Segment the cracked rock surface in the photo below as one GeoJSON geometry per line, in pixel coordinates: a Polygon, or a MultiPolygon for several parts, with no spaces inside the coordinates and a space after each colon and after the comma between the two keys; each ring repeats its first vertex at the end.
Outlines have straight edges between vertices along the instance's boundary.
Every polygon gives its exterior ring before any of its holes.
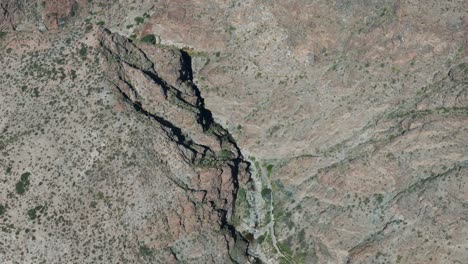
{"type": "Polygon", "coordinates": [[[264,1],[124,0],[110,1],[98,0],[2,0],[0,6],[0,263],[465,263],[468,258],[468,22],[466,1],[404,0],[341,1],[313,0],[264,1]]]}

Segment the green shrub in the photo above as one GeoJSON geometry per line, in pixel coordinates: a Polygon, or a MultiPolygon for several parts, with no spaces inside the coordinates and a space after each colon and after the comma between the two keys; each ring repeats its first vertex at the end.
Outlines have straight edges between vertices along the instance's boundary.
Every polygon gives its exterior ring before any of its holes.
{"type": "Polygon", "coordinates": [[[138,25],[143,23],[144,22],[144,18],[140,17],[137,17],[134,19],[137,24],[138,25]]]}
{"type": "Polygon", "coordinates": [[[374,198],[375,197],[378,204],[382,203],[384,199],[384,195],[380,193],[376,194],[374,194],[374,198]]]}
{"type": "Polygon", "coordinates": [[[268,175],[269,176],[270,176],[273,168],[273,165],[272,164],[268,164],[266,167],[268,175]]]}
{"type": "Polygon", "coordinates": [[[93,27],[93,25],[86,25],[85,30],[86,33],[91,31],[93,27]]]}
{"type": "Polygon", "coordinates": [[[21,178],[21,181],[27,182],[25,181],[29,182],[29,178],[31,174],[30,172],[26,172],[22,174],[20,180],[21,178]]]}
{"type": "Polygon", "coordinates": [[[40,205],[38,206],[34,207],[36,208],[29,209],[27,213],[31,221],[37,218],[39,213],[43,214],[46,208],[45,206],[40,205]]]}
{"type": "Polygon", "coordinates": [[[262,188],[261,194],[264,200],[269,201],[271,200],[272,193],[271,189],[267,188],[263,189],[262,188]]]}
{"type": "Polygon", "coordinates": [[[147,35],[141,38],[141,41],[147,43],[154,44],[152,45],[156,44],[156,38],[154,34],[151,34],[147,35]]]}
{"type": "Polygon", "coordinates": [[[33,209],[29,209],[27,213],[31,221],[32,220],[33,220],[37,218],[37,212],[36,208],[31,208],[33,209]]]}
{"type": "Polygon", "coordinates": [[[25,193],[28,190],[29,186],[30,183],[29,178],[31,174],[30,172],[26,172],[21,175],[20,181],[17,182],[15,188],[16,186],[16,192],[21,195],[25,193]]]}
{"type": "Polygon", "coordinates": [[[31,96],[34,97],[39,97],[39,91],[37,87],[36,86],[33,90],[33,92],[31,96]]]}
{"type": "Polygon", "coordinates": [[[76,79],[77,75],[75,70],[71,70],[71,79],[74,80],[76,79]]]}
{"type": "Polygon", "coordinates": [[[83,58],[85,58],[87,54],[87,47],[83,45],[79,51],[79,55],[83,58]]]}

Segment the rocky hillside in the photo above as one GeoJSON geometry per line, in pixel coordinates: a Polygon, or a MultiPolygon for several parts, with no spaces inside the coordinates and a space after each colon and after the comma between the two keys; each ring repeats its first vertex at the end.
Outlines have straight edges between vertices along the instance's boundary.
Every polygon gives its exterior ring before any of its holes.
{"type": "Polygon", "coordinates": [[[0,263],[465,263],[468,258],[468,22],[466,1],[355,0],[351,1],[301,0],[278,1],[96,0],[2,0],[0,10],[0,263]]]}

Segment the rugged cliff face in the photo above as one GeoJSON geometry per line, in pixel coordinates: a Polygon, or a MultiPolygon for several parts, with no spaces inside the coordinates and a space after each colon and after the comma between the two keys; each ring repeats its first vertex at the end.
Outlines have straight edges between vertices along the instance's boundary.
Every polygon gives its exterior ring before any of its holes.
{"type": "MultiPolygon", "coordinates": [[[[248,169],[249,164],[245,162],[239,149],[229,132],[215,122],[210,111],[205,108],[200,92],[192,80],[191,58],[186,52],[168,47],[158,47],[142,44],[141,49],[124,37],[101,28],[98,35],[108,67],[106,71],[110,80],[137,112],[141,113],[160,125],[165,132],[170,141],[174,142],[179,150],[175,155],[191,166],[195,173],[181,173],[170,179],[190,195],[198,198],[194,203],[199,204],[202,215],[217,214],[212,224],[222,229],[227,243],[227,249],[231,251],[232,260],[240,262],[247,262],[248,241],[233,226],[233,216],[239,185],[246,186],[250,175],[248,169]]],[[[188,215],[184,221],[189,221],[197,215],[188,215]]]]}
{"type": "Polygon", "coordinates": [[[4,0],[0,5],[0,263],[465,263],[467,258],[468,140],[468,67],[466,1],[421,1],[385,0],[359,1],[293,0],[289,1],[83,0],[26,1],[4,0]]]}

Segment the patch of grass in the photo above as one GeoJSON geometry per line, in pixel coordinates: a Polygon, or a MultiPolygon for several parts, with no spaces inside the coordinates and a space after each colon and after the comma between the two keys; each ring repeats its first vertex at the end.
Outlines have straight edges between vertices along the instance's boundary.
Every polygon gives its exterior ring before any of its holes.
{"type": "Polygon", "coordinates": [[[0,204],[0,216],[2,216],[6,211],[6,207],[2,204],[0,204]]]}
{"type": "Polygon", "coordinates": [[[101,26],[102,26],[106,23],[105,22],[101,20],[102,21],[97,22],[96,25],[101,26]]]}
{"type": "Polygon", "coordinates": [[[29,188],[29,184],[30,184],[29,178],[31,174],[30,172],[26,172],[21,175],[20,181],[17,182],[15,188],[16,186],[16,192],[21,195],[25,193],[29,188]]]}
{"type": "Polygon", "coordinates": [[[0,39],[1,39],[7,35],[7,32],[0,31],[0,39]]]}

